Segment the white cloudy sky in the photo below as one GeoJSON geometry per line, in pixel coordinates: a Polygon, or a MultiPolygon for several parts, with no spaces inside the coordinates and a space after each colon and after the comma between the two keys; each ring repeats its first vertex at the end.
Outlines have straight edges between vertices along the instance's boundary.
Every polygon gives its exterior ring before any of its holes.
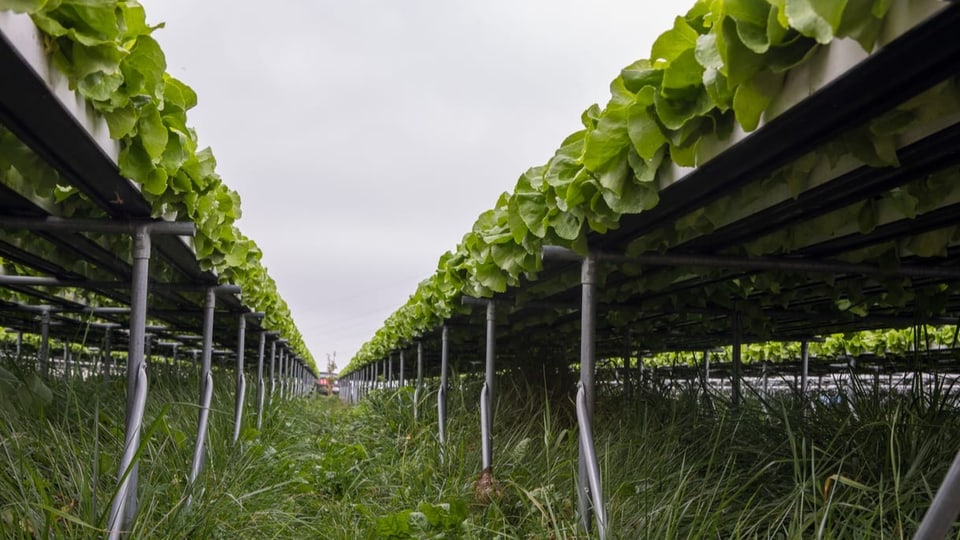
{"type": "Polygon", "coordinates": [[[693,3],[614,0],[336,0],[290,0],[274,3],[227,0],[142,0],[151,23],[167,22],[155,35],[166,52],[169,72],[195,88],[200,104],[189,115],[202,144],[213,147],[221,177],[243,197],[241,229],[261,246],[266,264],[319,366],[334,351],[341,368],[434,269],[441,254],[454,248],[482,211],[488,210],[528,167],[544,163],[568,134],[578,129],[580,113],[592,103],[606,103],[609,83],[625,65],[648,56],[652,41],[693,3]]]}

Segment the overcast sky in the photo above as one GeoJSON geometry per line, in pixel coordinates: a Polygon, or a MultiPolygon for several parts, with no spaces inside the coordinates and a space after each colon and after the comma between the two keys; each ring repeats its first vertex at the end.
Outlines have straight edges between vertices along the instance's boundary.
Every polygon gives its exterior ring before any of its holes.
{"type": "Polygon", "coordinates": [[[609,84],[622,67],[648,55],[653,40],[693,3],[610,0],[481,0],[290,0],[274,3],[227,0],[141,0],[151,23],[167,22],[155,35],[167,54],[168,71],[196,89],[200,104],[188,114],[203,146],[212,146],[222,179],[242,196],[241,230],[262,248],[265,262],[321,370],[333,351],[341,368],[436,267],[440,255],[456,246],[480,213],[490,208],[527,168],[545,163],[567,135],[580,128],[580,113],[592,103],[606,104],[609,84]]]}

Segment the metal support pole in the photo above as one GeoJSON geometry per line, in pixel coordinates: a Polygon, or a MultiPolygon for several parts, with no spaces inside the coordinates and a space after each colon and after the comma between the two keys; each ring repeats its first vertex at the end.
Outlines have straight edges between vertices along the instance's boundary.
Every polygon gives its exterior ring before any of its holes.
{"type": "Polygon", "coordinates": [[[379,379],[380,375],[380,362],[374,362],[371,364],[372,372],[372,381],[373,389],[376,390],[380,388],[380,383],[379,379]]]}
{"type": "Polygon", "coordinates": [[[404,351],[402,348],[399,353],[399,374],[398,378],[399,386],[400,387],[404,386],[405,380],[405,360],[404,351]]]}
{"type": "Polygon", "coordinates": [[[104,377],[105,380],[109,380],[111,375],[113,365],[111,348],[112,346],[112,329],[108,326],[104,331],[104,337],[102,353],[103,357],[103,365],[101,366],[104,377]]]}
{"type": "Polygon", "coordinates": [[[278,371],[278,395],[282,400],[285,396],[286,386],[285,373],[287,356],[287,352],[285,348],[281,348],[279,352],[278,371]]]}
{"type": "Polygon", "coordinates": [[[441,461],[444,457],[444,450],[446,438],[447,391],[448,385],[448,327],[444,325],[441,332],[441,365],[440,386],[438,392],[438,439],[440,447],[440,451],[441,461]]]}
{"type": "Polygon", "coordinates": [[[387,388],[393,388],[393,352],[390,352],[387,359],[387,388]]]}
{"type": "Polygon", "coordinates": [[[742,347],[742,321],[740,311],[735,311],[733,315],[733,337],[732,354],[733,370],[731,384],[732,389],[731,400],[733,407],[739,407],[741,400],[741,389],[740,385],[741,381],[742,361],[741,351],[742,347]]]}
{"type": "Polygon", "coordinates": [[[285,349],[284,352],[284,370],[283,375],[284,387],[283,394],[286,399],[291,398],[292,388],[292,378],[293,356],[291,350],[285,349]]]}
{"type": "Polygon", "coordinates": [[[41,377],[45,377],[49,375],[49,333],[51,318],[50,309],[45,305],[41,312],[41,341],[38,359],[38,366],[41,377]]]}
{"type": "Polygon", "coordinates": [[[370,394],[373,389],[374,380],[373,377],[374,370],[372,364],[368,364],[365,368],[364,378],[366,383],[364,395],[367,396],[370,394]]]}
{"type": "Polygon", "coordinates": [[[291,355],[290,357],[288,381],[289,381],[289,396],[292,398],[298,397],[300,388],[299,387],[299,382],[298,378],[299,372],[299,361],[295,356],[291,355]]]}
{"type": "Polygon", "coordinates": [[[276,390],[275,376],[277,349],[277,339],[271,341],[269,376],[269,383],[270,387],[269,392],[270,399],[269,403],[272,403],[273,397],[276,390]]]}
{"type": "Polygon", "coordinates": [[[265,398],[264,371],[264,360],[266,336],[267,332],[261,331],[259,334],[257,372],[257,419],[256,428],[259,432],[262,427],[263,410],[265,398]]]}
{"type": "Polygon", "coordinates": [[[761,387],[761,395],[762,405],[766,413],[767,411],[767,404],[766,404],[768,393],[768,362],[764,360],[761,367],[761,378],[762,382],[761,387]]]}
{"type": "Polygon", "coordinates": [[[285,364],[284,369],[284,378],[285,386],[284,395],[288,399],[294,396],[294,378],[293,374],[294,364],[294,358],[291,350],[286,350],[284,357],[285,364]]]}
{"type": "Polygon", "coordinates": [[[198,430],[193,459],[188,483],[192,486],[204,466],[204,456],[210,406],[213,392],[212,361],[214,312],[216,303],[215,287],[207,288],[204,310],[201,369],[200,408],[198,419],[198,430]]]}
{"type": "Polygon", "coordinates": [[[418,420],[419,401],[420,393],[422,392],[423,376],[423,349],[422,342],[417,342],[417,379],[414,394],[414,403],[413,405],[414,421],[418,420]]]}
{"type": "Polygon", "coordinates": [[[367,390],[368,376],[369,366],[363,366],[357,374],[358,388],[358,400],[362,399],[366,396],[367,390]]]}
{"type": "Polygon", "coordinates": [[[593,445],[592,428],[595,398],[596,342],[596,314],[597,304],[596,295],[597,261],[595,255],[588,255],[582,262],[581,342],[580,359],[581,369],[577,400],[577,412],[580,435],[579,440],[578,481],[578,504],[582,526],[587,532],[591,531],[594,514],[600,538],[606,538],[606,516],[603,504],[598,466],[593,445]]]}
{"type": "Polygon", "coordinates": [[[801,368],[800,391],[801,399],[806,399],[808,388],[809,358],[809,343],[805,340],[801,342],[801,368]]]}
{"type": "Polygon", "coordinates": [[[632,382],[632,372],[631,365],[633,353],[632,336],[631,332],[627,331],[625,338],[625,347],[624,366],[623,370],[624,376],[624,393],[625,397],[629,398],[633,395],[632,382]]]}
{"type": "Polygon", "coordinates": [[[495,333],[496,311],[496,304],[491,300],[486,302],[486,344],[485,381],[481,395],[482,467],[485,472],[492,475],[493,451],[493,437],[492,433],[494,421],[495,375],[495,369],[496,337],[495,333]]]}
{"type": "Polygon", "coordinates": [[[710,387],[710,367],[711,355],[710,350],[704,350],[704,390],[709,393],[710,387]]]}
{"type": "Polygon", "coordinates": [[[244,364],[246,321],[246,315],[240,315],[238,322],[238,331],[236,357],[236,391],[234,424],[233,439],[234,444],[238,441],[242,424],[243,407],[245,396],[245,385],[244,364]]]}
{"type": "Polygon", "coordinates": [[[915,535],[913,540],[941,540],[945,538],[955,522],[960,511],[960,451],[955,457],[941,484],[915,535]]]}
{"type": "Polygon", "coordinates": [[[291,374],[293,365],[293,358],[292,351],[288,349],[285,349],[284,354],[284,394],[285,398],[291,398],[292,382],[292,378],[291,374]]]}
{"type": "Polygon", "coordinates": [[[63,344],[63,375],[65,380],[69,379],[71,370],[71,362],[70,351],[68,342],[64,341],[63,344]]]}
{"type": "Polygon", "coordinates": [[[304,377],[305,379],[304,370],[304,366],[301,360],[297,360],[297,374],[298,394],[302,397],[305,391],[305,384],[304,377]]]}
{"type": "Polygon", "coordinates": [[[132,527],[138,508],[138,462],[134,460],[139,447],[148,382],[144,360],[149,264],[151,249],[151,240],[148,227],[140,226],[135,229],[133,236],[133,257],[127,376],[127,394],[125,412],[125,442],[119,470],[118,486],[108,520],[109,539],[119,538],[121,532],[132,527]]]}

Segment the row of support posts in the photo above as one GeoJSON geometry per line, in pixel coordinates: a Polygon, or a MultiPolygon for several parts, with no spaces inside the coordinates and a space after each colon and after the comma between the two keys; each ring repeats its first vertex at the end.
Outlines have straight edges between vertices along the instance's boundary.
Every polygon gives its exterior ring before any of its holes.
{"type": "MultiPolygon", "coordinates": [[[[583,257],[563,248],[548,247],[543,250],[543,259],[581,260],[581,327],[580,374],[576,402],[579,436],[578,481],[578,507],[582,527],[590,533],[595,520],[598,538],[606,538],[607,521],[593,436],[596,360],[596,298],[597,264],[601,257],[593,253],[583,257]]],[[[487,314],[485,378],[480,399],[483,474],[492,474],[493,458],[493,440],[492,436],[496,339],[495,332],[496,306],[495,301],[463,298],[465,304],[485,305],[487,314]]],[[[952,526],[960,509],[960,453],[959,451],[915,537],[924,540],[944,537],[952,526]]],[[[732,345],[731,404],[735,408],[740,406],[743,398],[741,389],[742,371],[743,322],[740,310],[735,310],[730,314],[732,345]]],[[[440,384],[437,401],[438,421],[438,436],[442,459],[446,437],[448,374],[448,327],[441,328],[441,361],[440,384]]],[[[364,389],[377,382],[375,362],[348,375],[342,381],[344,388],[340,398],[355,402],[365,395],[364,389]]],[[[839,263],[803,262],[798,266],[807,271],[833,271],[840,268],[868,273],[883,273],[877,269],[839,263]]],[[[799,392],[805,399],[808,391],[809,357],[809,343],[804,339],[801,343],[801,373],[799,392]]],[[[633,352],[632,335],[627,332],[624,362],[624,393],[632,394],[631,367],[633,352]]],[[[729,263],[728,258],[710,257],[693,260],[679,256],[678,262],[712,266],[729,263]]],[[[417,386],[415,391],[414,416],[417,416],[418,398],[422,382],[422,344],[418,343],[417,386]]],[[[746,265],[774,269],[797,263],[764,259],[759,261],[751,259],[746,265]]],[[[704,391],[708,391],[710,376],[710,350],[704,352],[704,391]]],[[[386,380],[388,388],[392,379],[392,353],[384,362],[388,374],[386,380]]],[[[651,256],[649,264],[672,264],[668,257],[651,256]]],[[[767,396],[767,365],[763,364],[762,393],[767,396]]],[[[642,384],[644,375],[641,355],[637,353],[637,370],[642,384]]],[[[401,349],[399,385],[403,387],[404,353],[401,349]]],[[[923,268],[911,268],[910,272],[921,274],[937,271],[923,268]]],[[[604,255],[603,259],[618,260],[604,255]]]]}
{"type": "MultiPolygon", "coordinates": [[[[124,420],[124,444],[119,468],[116,494],[111,504],[107,525],[107,538],[117,539],[132,529],[138,509],[139,462],[136,458],[139,449],[148,387],[147,367],[148,343],[146,318],[152,236],[164,234],[180,236],[194,235],[195,228],[192,223],[151,221],[127,222],[90,220],[20,219],[11,218],[4,221],[0,226],[24,230],[78,232],[95,232],[109,234],[130,234],[133,240],[130,308],[104,308],[129,312],[129,344],[127,354],[127,391],[124,420]]],[[[202,467],[213,386],[211,366],[213,323],[216,291],[238,292],[238,288],[230,286],[207,287],[204,309],[201,379],[197,442],[190,473],[191,484],[195,481],[202,467]]],[[[281,377],[282,390],[301,396],[311,387],[312,376],[301,361],[281,350],[283,371],[281,377]]],[[[245,391],[244,348],[246,318],[263,314],[241,316],[238,331],[237,368],[237,395],[234,440],[239,437],[245,391]]],[[[40,307],[41,344],[38,356],[38,369],[41,374],[49,374],[50,355],[49,344],[52,309],[40,307]]],[[[263,358],[267,333],[261,331],[258,355],[258,398],[257,425],[261,425],[264,399],[263,358]]],[[[105,378],[110,377],[112,368],[111,331],[115,325],[105,325],[101,370],[105,378]]],[[[271,396],[273,393],[275,352],[278,339],[271,342],[271,396]]],[[[66,374],[72,370],[68,350],[64,359],[66,374]]],[[[24,280],[42,280],[46,278],[23,277],[24,280]]],[[[176,363],[176,345],[172,351],[176,363]]],[[[12,280],[21,277],[7,276],[12,280]]]]}

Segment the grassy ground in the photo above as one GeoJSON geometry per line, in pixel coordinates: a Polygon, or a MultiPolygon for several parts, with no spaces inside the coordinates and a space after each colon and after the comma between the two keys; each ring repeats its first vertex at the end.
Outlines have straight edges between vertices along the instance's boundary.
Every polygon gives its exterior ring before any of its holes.
{"type": "MultiPolygon", "coordinates": [[[[495,424],[495,484],[485,497],[477,498],[480,449],[477,384],[469,383],[451,393],[449,439],[445,452],[436,444],[435,393],[423,396],[420,419],[413,419],[411,390],[375,393],[355,408],[323,396],[286,401],[269,407],[262,432],[246,429],[238,446],[228,444],[232,430],[232,393],[226,381],[216,389],[206,470],[192,490],[186,483],[196,428],[198,383],[161,375],[152,377],[141,476],[141,510],[132,538],[584,538],[575,513],[576,427],[570,399],[506,380],[500,385],[495,424]]],[[[645,391],[628,401],[609,397],[598,402],[596,438],[612,538],[909,538],[960,443],[960,419],[947,387],[896,400],[859,386],[850,400],[838,404],[804,403],[790,396],[763,402],[753,395],[736,411],[717,398],[706,404],[702,396],[645,391]]],[[[102,534],[114,486],[121,441],[123,382],[42,381],[7,366],[0,379],[0,538],[96,538],[102,534]]]]}

